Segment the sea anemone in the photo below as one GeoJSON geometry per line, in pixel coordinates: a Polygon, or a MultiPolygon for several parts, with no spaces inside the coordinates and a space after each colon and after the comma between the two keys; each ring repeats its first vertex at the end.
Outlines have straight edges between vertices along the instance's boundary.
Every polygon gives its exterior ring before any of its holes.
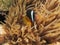
{"type": "Polygon", "coordinates": [[[3,27],[5,27],[3,29],[8,31],[10,33],[6,33],[9,35],[5,36],[5,40],[7,40],[4,42],[9,42],[9,44],[14,45],[50,45],[51,43],[51,45],[60,41],[60,12],[59,14],[60,10],[60,1],[58,0],[44,0],[46,1],[42,0],[34,0],[30,3],[32,4],[27,5],[27,0],[13,0],[13,2],[10,8],[9,9],[9,13],[6,17],[5,23],[3,23],[3,27]],[[30,20],[29,17],[28,18],[26,13],[27,11],[28,10],[31,9],[36,13],[34,14],[35,16],[34,22],[31,22],[31,18],[30,20]]]}

